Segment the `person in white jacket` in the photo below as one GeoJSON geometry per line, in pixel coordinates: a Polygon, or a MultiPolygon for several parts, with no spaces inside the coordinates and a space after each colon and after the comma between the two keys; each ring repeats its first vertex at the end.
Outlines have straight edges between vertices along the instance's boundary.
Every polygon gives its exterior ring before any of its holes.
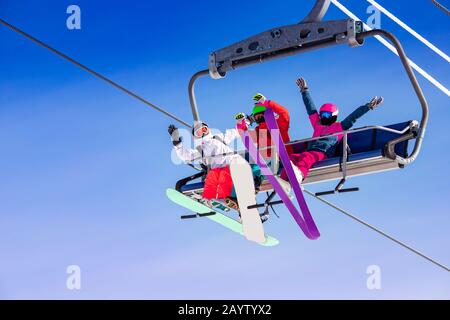
{"type": "Polygon", "coordinates": [[[233,158],[238,157],[229,146],[232,141],[240,137],[239,133],[237,129],[227,129],[224,133],[212,134],[210,129],[206,123],[199,121],[194,124],[192,131],[192,135],[196,141],[196,148],[194,149],[183,146],[181,137],[178,132],[178,130],[174,125],[170,125],[168,131],[171,136],[175,151],[178,157],[183,161],[187,163],[191,163],[195,160],[202,159],[202,163],[210,168],[206,177],[202,197],[206,199],[221,199],[228,200],[227,203],[235,207],[235,199],[231,199],[233,187],[229,166],[233,158]]]}
{"type": "Polygon", "coordinates": [[[197,159],[202,158],[202,163],[211,168],[214,169],[228,166],[235,155],[221,156],[221,155],[233,153],[233,150],[229,146],[234,140],[240,137],[237,129],[228,129],[223,133],[212,134],[210,129],[206,123],[202,122],[199,122],[193,127],[192,134],[195,140],[196,147],[195,149],[187,148],[181,144],[182,140],[177,133],[177,128],[173,125],[169,126],[169,134],[171,134],[174,147],[177,155],[183,162],[190,163],[197,159]]]}

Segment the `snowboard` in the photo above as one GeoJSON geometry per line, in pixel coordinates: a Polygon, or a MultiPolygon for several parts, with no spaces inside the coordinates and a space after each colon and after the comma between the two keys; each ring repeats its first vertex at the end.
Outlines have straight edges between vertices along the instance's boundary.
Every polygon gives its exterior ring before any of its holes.
{"type": "MultiPolygon", "coordinates": [[[[209,216],[204,217],[217,223],[230,230],[239,234],[244,235],[241,223],[223,214],[216,210],[212,209],[197,201],[192,199],[185,195],[173,189],[169,188],[166,191],[167,198],[173,202],[191,211],[202,214],[213,212],[216,214],[209,216]]],[[[260,244],[264,246],[276,246],[279,242],[278,240],[270,236],[266,236],[265,242],[260,244]]]]}
{"type": "Polygon", "coordinates": [[[233,159],[230,164],[230,171],[238,202],[240,214],[241,214],[242,228],[244,236],[249,240],[259,243],[263,243],[266,241],[262,222],[257,208],[252,209],[248,209],[248,206],[255,205],[256,201],[255,189],[252,171],[249,163],[243,158],[239,156],[233,159]]]}

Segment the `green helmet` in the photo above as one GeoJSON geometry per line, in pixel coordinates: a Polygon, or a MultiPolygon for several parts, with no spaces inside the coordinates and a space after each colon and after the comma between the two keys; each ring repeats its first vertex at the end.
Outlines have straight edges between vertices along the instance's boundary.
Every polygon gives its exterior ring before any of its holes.
{"type": "Polygon", "coordinates": [[[265,106],[256,104],[253,109],[252,111],[252,115],[254,115],[265,112],[267,108],[265,106]]]}

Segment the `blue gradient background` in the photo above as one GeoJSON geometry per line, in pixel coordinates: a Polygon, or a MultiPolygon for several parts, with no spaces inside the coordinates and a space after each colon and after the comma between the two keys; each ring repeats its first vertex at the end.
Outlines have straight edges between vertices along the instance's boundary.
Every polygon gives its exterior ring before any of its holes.
{"type": "MultiPolygon", "coordinates": [[[[285,208],[280,208],[281,220],[273,216],[265,229],[280,240],[280,246],[269,248],[257,246],[207,220],[180,221],[179,215],[188,213],[165,198],[165,189],[193,171],[185,166],[174,166],[170,160],[171,147],[166,130],[170,120],[2,26],[0,34],[0,299],[26,298],[91,299],[107,298],[194,299],[232,298],[239,299],[394,299],[450,299],[449,274],[309,197],[309,204],[322,234],[318,241],[309,241],[303,236],[285,208]],[[66,289],[66,266],[78,264],[82,271],[82,288],[77,292],[66,289]],[[382,290],[368,290],[366,268],[373,264],[380,266],[382,274],[382,290]]],[[[296,23],[307,13],[314,1],[227,1],[215,6],[209,1],[16,1],[0,0],[0,17],[14,24],[184,119],[191,120],[186,84],[193,73],[206,67],[208,52],[275,26],[296,23]],[[82,30],[70,31],[65,27],[66,9],[69,4],[78,4],[82,11],[82,30]]],[[[375,95],[383,95],[386,99],[381,108],[359,120],[358,125],[389,124],[420,117],[420,108],[397,57],[375,40],[370,38],[364,47],[352,50],[344,45],[235,71],[219,82],[204,78],[198,82],[197,93],[202,118],[221,130],[233,126],[233,113],[250,110],[252,93],[259,92],[289,107],[292,117],[291,137],[308,137],[311,130],[294,81],[300,74],[308,80],[317,104],[331,100],[339,105],[343,116],[375,95]]],[[[405,169],[352,179],[349,185],[361,186],[359,193],[328,197],[334,202],[448,265],[450,260],[448,109],[450,99],[423,78],[418,76],[430,105],[430,121],[422,153],[415,163],[405,169]]],[[[445,52],[450,53],[448,17],[427,1],[395,1],[380,0],[381,4],[445,52]]],[[[383,15],[382,27],[395,33],[412,59],[448,87],[450,83],[449,64],[383,15]]],[[[367,1],[343,0],[362,20],[366,19],[367,1]]],[[[327,19],[345,19],[344,14],[331,4],[327,19]]],[[[312,187],[313,191],[331,188],[331,183],[312,187]]]]}

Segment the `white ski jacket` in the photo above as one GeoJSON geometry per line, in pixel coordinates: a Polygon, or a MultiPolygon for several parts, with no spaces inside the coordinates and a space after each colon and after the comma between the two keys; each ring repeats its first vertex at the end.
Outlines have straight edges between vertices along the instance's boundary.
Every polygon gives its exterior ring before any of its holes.
{"type": "Polygon", "coordinates": [[[231,153],[234,151],[228,146],[231,142],[240,137],[237,129],[227,129],[223,135],[223,133],[215,134],[209,134],[201,139],[201,142],[197,144],[197,138],[196,141],[197,149],[185,148],[181,143],[177,146],[174,147],[177,155],[181,160],[187,163],[192,163],[196,159],[203,157],[210,157],[202,160],[203,164],[208,166],[212,169],[229,166],[232,159],[240,155],[233,155],[221,156],[219,155],[231,153]],[[212,157],[211,156],[217,155],[216,157],[212,157]]]}

